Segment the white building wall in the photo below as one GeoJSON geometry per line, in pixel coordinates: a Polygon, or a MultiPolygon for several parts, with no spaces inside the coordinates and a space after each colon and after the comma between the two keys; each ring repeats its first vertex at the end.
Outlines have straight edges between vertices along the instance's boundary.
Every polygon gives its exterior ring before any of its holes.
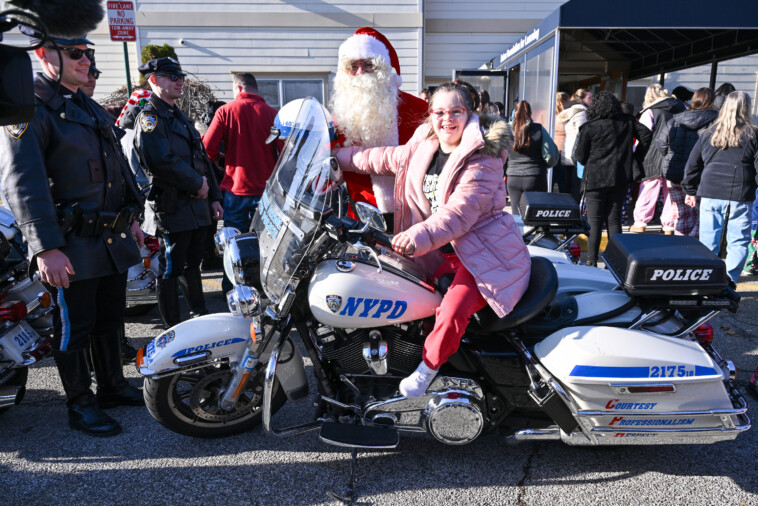
{"type": "Polygon", "coordinates": [[[425,84],[433,84],[450,80],[454,69],[475,69],[500,54],[508,47],[522,37],[524,33],[547,16],[565,2],[560,0],[525,1],[521,0],[478,0],[474,2],[455,0],[424,0],[424,68],[425,84]]]}

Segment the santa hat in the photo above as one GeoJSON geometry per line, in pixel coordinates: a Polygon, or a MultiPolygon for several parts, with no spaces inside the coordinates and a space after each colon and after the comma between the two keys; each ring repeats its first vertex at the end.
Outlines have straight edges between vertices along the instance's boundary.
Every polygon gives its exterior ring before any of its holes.
{"type": "Polygon", "coordinates": [[[393,46],[385,36],[376,30],[370,27],[363,27],[356,30],[355,34],[343,42],[339,48],[338,56],[340,60],[347,60],[351,61],[363,59],[377,58],[383,61],[394,69],[397,75],[393,76],[397,88],[401,85],[402,81],[398,56],[393,46]]]}

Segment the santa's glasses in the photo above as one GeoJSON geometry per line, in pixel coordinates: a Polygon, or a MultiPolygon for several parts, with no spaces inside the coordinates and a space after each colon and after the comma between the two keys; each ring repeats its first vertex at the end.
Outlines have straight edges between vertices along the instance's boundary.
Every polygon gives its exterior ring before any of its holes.
{"type": "Polygon", "coordinates": [[[361,69],[366,73],[373,73],[375,70],[375,65],[371,61],[367,60],[357,60],[350,62],[348,69],[353,73],[357,73],[361,69]]]}

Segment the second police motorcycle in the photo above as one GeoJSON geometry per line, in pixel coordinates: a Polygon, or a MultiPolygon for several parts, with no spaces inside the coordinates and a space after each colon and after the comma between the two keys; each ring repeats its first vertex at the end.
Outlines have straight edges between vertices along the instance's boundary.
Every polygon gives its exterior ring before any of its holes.
{"type": "Polygon", "coordinates": [[[381,215],[372,207],[358,203],[359,222],[346,216],[347,193],[329,147],[333,128],[323,107],[313,98],[303,101],[253,223],[254,234],[224,228],[217,238],[227,274],[236,286],[226,295],[230,312],[194,318],[165,331],[138,352],[137,369],[145,378],[145,401],[152,416],[171,431],[194,437],[221,437],[246,431],[261,423],[268,436],[284,437],[317,429],[323,442],[350,448],[395,448],[401,435],[425,435],[445,444],[464,445],[497,428],[506,428],[515,440],[557,440],[572,445],[707,443],[733,439],[750,427],[746,402],[734,384],[735,365],[721,357],[709,342],[706,322],[722,310],[736,312],[740,299],[728,282],[723,262],[693,238],[664,236],[615,236],[610,242],[603,258],[620,289],[558,294],[556,267],[548,260],[533,256],[530,287],[507,317],[499,319],[488,307],[474,315],[458,350],[442,368],[423,398],[406,399],[398,391],[398,382],[416,368],[446,281],[430,279],[412,260],[392,252],[381,215]],[[307,424],[282,427],[273,416],[285,403],[308,397],[308,380],[301,350],[309,356],[318,391],[314,419],[307,424]]]}

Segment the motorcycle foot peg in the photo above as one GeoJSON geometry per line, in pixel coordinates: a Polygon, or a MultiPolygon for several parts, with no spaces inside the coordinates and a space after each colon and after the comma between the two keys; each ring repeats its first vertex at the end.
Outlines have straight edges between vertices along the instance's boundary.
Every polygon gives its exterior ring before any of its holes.
{"type": "Polygon", "coordinates": [[[349,424],[345,424],[333,422],[326,422],[321,427],[319,436],[322,441],[328,444],[349,448],[364,449],[393,449],[397,447],[399,443],[399,435],[397,430],[378,427],[349,424]]]}

